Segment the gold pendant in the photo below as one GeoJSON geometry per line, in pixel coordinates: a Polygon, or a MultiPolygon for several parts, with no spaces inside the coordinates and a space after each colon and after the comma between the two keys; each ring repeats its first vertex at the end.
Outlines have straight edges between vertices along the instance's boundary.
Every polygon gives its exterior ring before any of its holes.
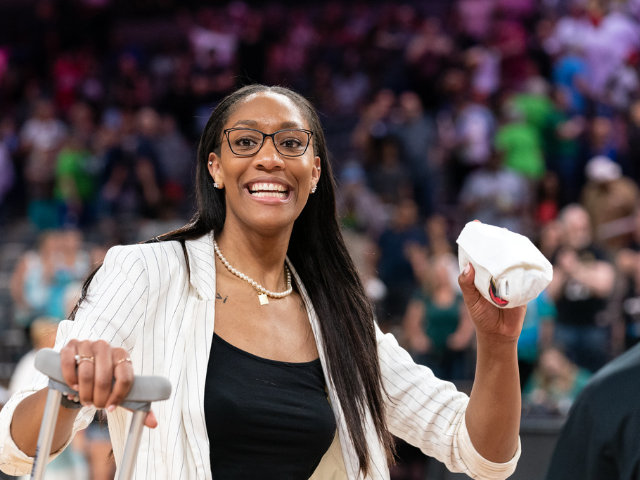
{"type": "Polygon", "coordinates": [[[269,303],[267,295],[263,293],[259,293],[261,294],[258,294],[259,300],[261,305],[265,305],[269,303]]]}

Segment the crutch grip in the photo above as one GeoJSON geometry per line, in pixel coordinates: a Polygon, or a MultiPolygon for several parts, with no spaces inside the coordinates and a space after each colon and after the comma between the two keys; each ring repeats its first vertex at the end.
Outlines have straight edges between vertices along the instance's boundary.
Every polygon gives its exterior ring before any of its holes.
{"type": "MultiPolygon", "coordinates": [[[[150,403],[157,401],[165,400],[169,398],[172,390],[171,384],[167,378],[159,376],[135,376],[131,389],[120,406],[134,410],[143,410],[147,411],[150,403]]],[[[72,388],[65,383],[60,364],[60,353],[51,349],[45,348],[38,351],[35,358],[35,366],[39,371],[48,376],[50,380],[54,382],[53,387],[61,391],[77,394],[72,388]]]]}

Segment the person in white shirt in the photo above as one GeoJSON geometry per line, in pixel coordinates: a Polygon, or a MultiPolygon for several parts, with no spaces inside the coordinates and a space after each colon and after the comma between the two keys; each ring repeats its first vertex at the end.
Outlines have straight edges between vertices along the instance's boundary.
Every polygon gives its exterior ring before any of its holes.
{"type": "MultiPolygon", "coordinates": [[[[53,456],[64,448],[78,429],[85,428],[97,408],[106,408],[116,464],[120,464],[130,412],[118,407],[130,387],[134,373],[166,375],[174,386],[170,400],[156,404],[147,419],[134,474],[134,479],[247,479],[251,478],[388,479],[394,434],[444,462],[448,468],[478,479],[504,479],[513,472],[521,452],[519,438],[520,400],[516,342],[524,320],[525,307],[500,310],[488,303],[473,286],[474,270],[468,267],[459,280],[477,335],[478,353],[476,379],[470,398],[436,377],[428,368],[416,365],[391,335],[380,332],[341,236],[335,211],[334,182],[324,137],[317,114],[309,102],[287,88],[250,85],[224,98],[213,112],[202,135],[198,156],[197,187],[198,212],[190,224],[146,244],[113,247],[101,267],[87,282],[73,321],[61,322],[56,342],[66,382],[78,390],[82,409],[60,408],[53,444],[53,456]]],[[[40,378],[14,396],[0,414],[0,469],[12,475],[30,470],[46,395],[46,378],[40,378]]]]}

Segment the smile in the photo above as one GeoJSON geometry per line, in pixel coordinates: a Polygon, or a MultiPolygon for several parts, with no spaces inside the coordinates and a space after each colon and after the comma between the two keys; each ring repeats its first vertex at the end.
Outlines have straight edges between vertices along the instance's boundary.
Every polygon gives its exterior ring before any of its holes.
{"type": "Polygon", "coordinates": [[[257,199],[259,198],[264,199],[274,199],[282,201],[287,200],[290,196],[290,190],[284,185],[277,183],[269,183],[249,183],[246,188],[250,196],[257,199]]]}

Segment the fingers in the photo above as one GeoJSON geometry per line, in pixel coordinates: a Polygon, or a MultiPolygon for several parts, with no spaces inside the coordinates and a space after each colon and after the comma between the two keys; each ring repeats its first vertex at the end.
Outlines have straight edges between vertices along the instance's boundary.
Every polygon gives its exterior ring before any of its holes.
{"type": "Polygon", "coordinates": [[[100,408],[104,408],[109,397],[111,390],[113,379],[113,366],[111,348],[107,342],[100,340],[93,343],[92,348],[94,353],[95,363],[92,400],[95,407],[100,408]]]}
{"type": "Polygon", "coordinates": [[[124,399],[131,389],[134,377],[132,365],[126,350],[119,348],[113,348],[104,340],[92,341],[88,340],[84,341],[72,340],[61,350],[61,367],[65,382],[74,390],[78,391],[80,402],[84,405],[93,405],[97,408],[106,408],[111,413],[124,399]]]}
{"type": "Polygon", "coordinates": [[[66,384],[70,386],[74,390],[78,391],[78,378],[76,368],[76,363],[75,356],[77,353],[77,348],[78,340],[72,339],[61,349],[60,354],[61,368],[63,377],[66,384]]]}
{"type": "Polygon", "coordinates": [[[77,365],[78,389],[81,405],[90,405],[93,403],[94,387],[94,378],[95,358],[92,346],[93,341],[85,340],[87,341],[82,341],[77,344],[77,353],[79,356],[79,361],[77,365]]]}
{"type": "MultiPolygon", "coordinates": [[[[80,402],[85,406],[92,405],[98,408],[106,408],[110,413],[124,401],[133,384],[134,376],[132,364],[127,351],[121,348],[113,348],[104,340],[92,341],[88,340],[84,341],[70,340],[61,350],[60,355],[62,372],[65,382],[74,390],[78,391],[80,402]]],[[[145,426],[155,428],[158,423],[154,413],[150,410],[145,420],[145,426]]]]}
{"type": "Polygon", "coordinates": [[[150,428],[156,428],[158,424],[156,417],[153,411],[151,409],[147,414],[144,425],[150,428]]]}
{"type": "Polygon", "coordinates": [[[117,405],[121,403],[130,390],[133,382],[134,377],[132,365],[128,355],[127,351],[121,348],[112,349],[112,362],[114,366],[113,371],[115,379],[111,393],[106,402],[108,412],[113,411],[117,405]]]}
{"type": "Polygon", "coordinates": [[[475,286],[474,282],[475,276],[475,270],[470,262],[466,267],[462,274],[459,276],[458,280],[465,302],[469,308],[473,306],[481,297],[480,293],[475,286]]]}

